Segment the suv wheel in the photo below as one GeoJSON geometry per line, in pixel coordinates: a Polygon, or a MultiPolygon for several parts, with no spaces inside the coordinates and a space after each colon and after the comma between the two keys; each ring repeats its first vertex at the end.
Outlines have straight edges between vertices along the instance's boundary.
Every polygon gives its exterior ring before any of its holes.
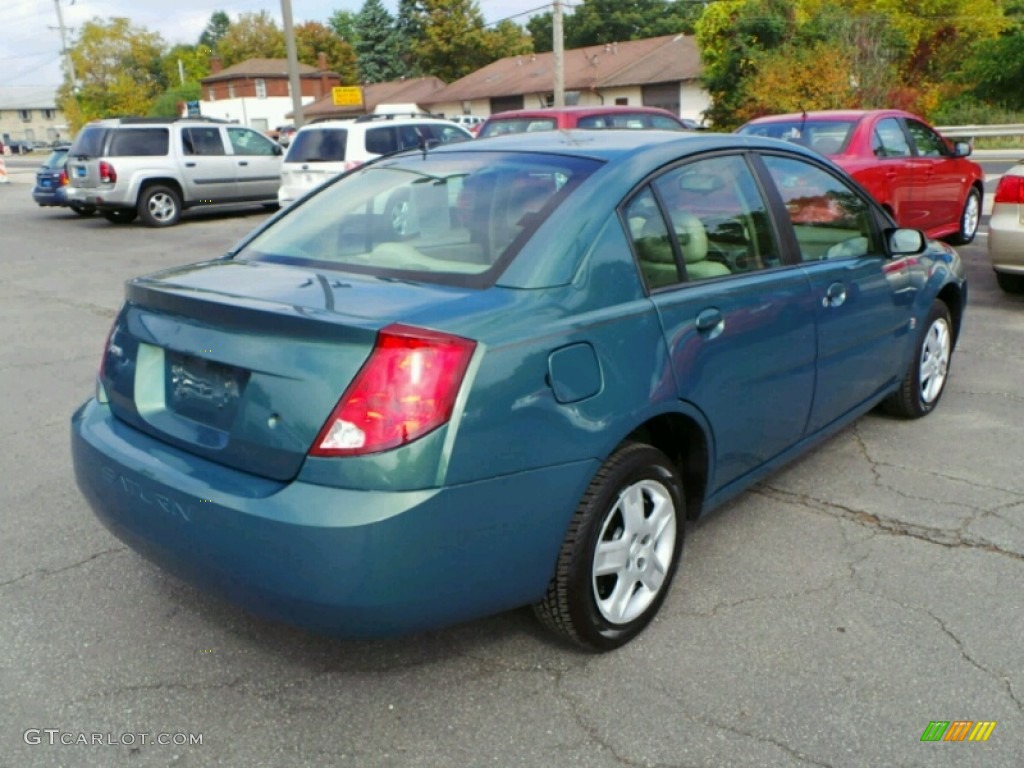
{"type": "Polygon", "coordinates": [[[177,192],[166,186],[155,185],[145,188],[140,196],[138,207],[138,214],[147,226],[156,227],[172,226],[179,221],[181,212],[181,201],[177,192]]]}
{"type": "Polygon", "coordinates": [[[126,224],[134,221],[138,214],[136,210],[130,209],[113,209],[102,212],[103,217],[112,223],[121,224],[126,224]]]}

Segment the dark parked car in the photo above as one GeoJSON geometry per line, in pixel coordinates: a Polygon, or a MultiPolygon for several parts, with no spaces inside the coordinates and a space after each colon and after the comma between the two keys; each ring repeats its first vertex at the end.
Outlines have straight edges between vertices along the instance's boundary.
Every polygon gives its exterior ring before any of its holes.
{"type": "Polygon", "coordinates": [[[768,136],[804,145],[828,157],[846,170],[874,196],[901,226],[919,228],[931,237],[947,238],[956,245],[973,241],[981,218],[984,177],[981,167],[967,158],[972,148],[968,142],[950,143],[919,117],[899,110],[850,110],[813,112],[765,117],[751,121],[737,130],[742,135],[768,136]]]}
{"type": "Polygon", "coordinates": [[[839,168],[814,152],[781,142],[732,135],[551,131],[405,151],[352,170],[297,201],[224,256],[132,280],[105,345],[95,393],[72,417],[72,457],[79,487],[102,522],[126,543],[172,572],[264,614],[324,631],[363,636],[423,629],[532,604],[543,623],[575,643],[607,651],[640,633],[663,603],[680,558],[685,521],[705,514],[879,404],[906,418],[931,413],[941,398],[967,297],[963,263],[951,247],[900,227],[839,168]]]}
{"type": "Polygon", "coordinates": [[[7,147],[11,153],[21,155],[35,151],[35,146],[31,141],[16,139],[12,139],[7,142],[7,147]]]}
{"type": "Polygon", "coordinates": [[[578,128],[585,129],[608,129],[661,130],[684,131],[688,128],[680,119],[667,110],[653,107],[608,105],[512,110],[491,115],[482,125],[477,134],[478,139],[515,133],[578,128]]]}
{"type": "Polygon", "coordinates": [[[66,167],[68,151],[66,147],[52,151],[36,172],[36,182],[32,192],[33,198],[40,206],[70,207],[73,211],[81,215],[90,215],[96,212],[94,207],[77,203],[71,204],[67,198],[66,191],[69,181],[66,167]]]}

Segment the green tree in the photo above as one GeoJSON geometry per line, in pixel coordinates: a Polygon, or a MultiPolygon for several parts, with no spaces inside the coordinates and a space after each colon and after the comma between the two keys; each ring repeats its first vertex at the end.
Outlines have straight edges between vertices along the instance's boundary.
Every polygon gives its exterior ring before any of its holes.
{"type": "Polygon", "coordinates": [[[274,19],[264,10],[257,13],[242,13],[219,40],[216,51],[221,58],[223,65],[227,67],[252,58],[286,58],[286,48],[284,35],[274,19]]]}
{"type": "Polygon", "coordinates": [[[217,45],[227,32],[231,24],[228,14],[223,11],[218,10],[212,14],[208,23],[198,40],[198,44],[212,50],[216,50],[217,45]]]}
{"type": "Polygon", "coordinates": [[[498,58],[487,47],[488,40],[483,17],[476,0],[419,0],[419,18],[424,37],[414,43],[412,49],[417,58],[424,73],[436,76],[448,82],[458,79],[498,58]]]}
{"type": "Polygon", "coordinates": [[[197,101],[201,99],[201,85],[197,82],[186,82],[186,83],[163,92],[154,101],[148,114],[154,117],[169,117],[180,116],[182,112],[182,105],[188,101],[197,101]]]}
{"type": "Polygon", "coordinates": [[[508,19],[499,22],[488,32],[488,45],[492,53],[493,60],[510,56],[534,52],[533,40],[524,28],[508,19]]]}
{"type": "Polygon", "coordinates": [[[552,13],[548,12],[533,16],[526,22],[526,27],[532,40],[533,48],[537,53],[553,51],[553,18],[552,13]]]}
{"type": "Polygon", "coordinates": [[[1005,10],[1006,26],[1000,37],[978,41],[963,64],[957,80],[969,88],[975,98],[999,107],[1012,110],[1024,110],[1024,0],[1008,0],[1005,10]]]}
{"type": "Polygon", "coordinates": [[[415,53],[415,48],[424,40],[424,31],[421,17],[422,9],[420,0],[399,0],[395,26],[399,41],[399,56],[403,70],[400,75],[406,77],[416,77],[422,75],[423,71],[415,53]]]}
{"type": "Polygon", "coordinates": [[[357,41],[355,48],[357,56],[360,82],[369,83],[386,82],[400,77],[404,70],[400,56],[401,43],[396,28],[395,20],[385,8],[381,0],[366,0],[356,18],[357,41]]]}
{"type": "Polygon", "coordinates": [[[584,0],[565,20],[566,48],[576,48],[593,45],[642,39],[669,34],[692,32],[695,18],[699,5],[692,2],[674,2],[670,0],[584,0]]]}
{"type": "Polygon", "coordinates": [[[353,12],[341,10],[335,10],[329,18],[327,24],[340,38],[355,48],[358,41],[358,28],[356,20],[357,14],[353,12]]]}
{"type": "Polygon", "coordinates": [[[344,83],[351,84],[357,82],[356,56],[351,46],[340,38],[332,29],[322,23],[309,21],[295,26],[294,30],[296,42],[297,57],[300,62],[314,67],[318,66],[318,54],[322,52],[326,56],[328,69],[338,73],[344,83]]]}
{"type": "Polygon", "coordinates": [[[58,104],[68,117],[71,129],[75,131],[84,123],[97,118],[125,115],[147,115],[157,97],[167,86],[161,66],[166,44],[159,34],[132,25],[127,18],[115,17],[105,21],[95,18],[85,23],[69,51],[78,79],[78,88],[75,93],[67,81],[59,91],[58,104]]]}
{"type": "Polygon", "coordinates": [[[161,56],[161,66],[162,80],[171,88],[175,88],[183,84],[181,76],[184,72],[184,83],[197,82],[210,73],[210,59],[212,55],[212,50],[204,45],[177,44],[161,56]]]}

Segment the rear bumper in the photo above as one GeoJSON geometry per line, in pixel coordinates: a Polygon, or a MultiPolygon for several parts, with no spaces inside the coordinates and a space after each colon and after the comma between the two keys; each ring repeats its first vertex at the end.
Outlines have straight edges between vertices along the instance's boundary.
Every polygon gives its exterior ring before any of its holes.
{"type": "Polygon", "coordinates": [[[152,561],[189,582],[230,599],[259,614],[323,632],[352,636],[371,636],[419,630],[499,612],[539,600],[547,587],[569,518],[596,466],[586,462],[510,475],[468,485],[406,492],[352,491],[296,481],[280,483],[233,470],[170,448],[115,419],[106,406],[91,399],[72,417],[72,460],[78,485],[101,522],[120,539],[152,561]]]}
{"type": "Polygon", "coordinates": [[[1024,274],[1024,205],[1010,204],[996,204],[993,209],[989,225],[988,250],[990,261],[995,270],[1016,274],[1024,274]]]}
{"type": "Polygon", "coordinates": [[[134,209],[136,205],[136,200],[125,191],[115,186],[108,188],[80,188],[72,185],[66,188],[66,195],[68,204],[72,203],[91,206],[101,210],[124,209],[134,209]]]}
{"type": "Polygon", "coordinates": [[[66,187],[59,187],[51,188],[36,186],[32,192],[33,199],[39,206],[67,206],[66,187]]]}

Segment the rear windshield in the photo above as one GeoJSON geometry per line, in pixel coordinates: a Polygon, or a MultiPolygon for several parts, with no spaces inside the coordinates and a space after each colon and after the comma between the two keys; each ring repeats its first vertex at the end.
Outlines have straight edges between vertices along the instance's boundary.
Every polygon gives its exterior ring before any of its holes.
{"type": "Polygon", "coordinates": [[[76,137],[70,149],[70,155],[77,157],[97,157],[102,155],[105,141],[109,129],[102,126],[93,125],[84,127],[76,137]]]}
{"type": "Polygon", "coordinates": [[[555,130],[557,126],[555,118],[537,117],[530,118],[522,117],[523,118],[491,119],[482,127],[479,138],[518,133],[555,130]]]}
{"type": "Polygon", "coordinates": [[[167,128],[122,128],[115,129],[111,138],[108,155],[112,157],[162,156],[169,154],[169,132],[167,128]]]}
{"type": "Polygon", "coordinates": [[[297,132],[293,136],[284,162],[293,163],[340,162],[345,160],[346,152],[347,130],[341,128],[311,128],[297,132]]]}
{"type": "Polygon", "coordinates": [[[67,159],[68,154],[67,150],[63,149],[61,150],[57,150],[52,152],[42,165],[42,168],[47,169],[54,169],[63,168],[67,159]]]}
{"type": "Polygon", "coordinates": [[[808,147],[822,154],[836,154],[841,152],[845,147],[856,121],[842,120],[804,120],[796,119],[792,121],[749,124],[742,127],[736,132],[742,135],[775,138],[808,147]]]}
{"type": "Polygon", "coordinates": [[[584,129],[652,129],[682,131],[686,128],[680,123],[665,115],[646,113],[619,113],[584,116],[577,121],[577,127],[584,129]]]}
{"type": "Polygon", "coordinates": [[[316,194],[299,203],[245,245],[235,258],[341,269],[378,276],[471,287],[490,286],[512,258],[572,191],[601,164],[596,160],[550,155],[486,152],[419,153],[369,165],[321,188],[316,194]]]}

